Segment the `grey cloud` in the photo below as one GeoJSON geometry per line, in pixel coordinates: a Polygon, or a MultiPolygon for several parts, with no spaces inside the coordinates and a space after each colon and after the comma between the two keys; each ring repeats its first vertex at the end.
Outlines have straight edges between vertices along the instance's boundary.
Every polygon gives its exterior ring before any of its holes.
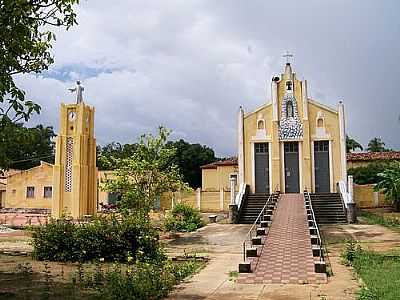
{"type": "Polygon", "coordinates": [[[52,70],[71,70],[73,76],[63,79],[26,76],[19,79],[30,96],[42,104],[44,112],[32,122],[43,122],[57,126],[58,105],[63,100],[74,101],[65,89],[71,86],[73,77],[84,74],[85,96],[89,103],[96,106],[96,133],[100,143],[113,141],[132,142],[143,132],[154,131],[160,123],[175,131],[174,137],[210,145],[221,155],[235,154],[236,109],[242,104],[248,112],[269,99],[269,83],[271,76],[281,72],[283,67],[282,51],[289,50],[295,54],[294,68],[298,75],[309,81],[311,95],[319,101],[334,106],[342,99],[346,105],[348,132],[365,144],[371,137],[380,136],[392,147],[400,148],[400,142],[398,138],[400,105],[396,98],[400,64],[400,21],[396,14],[400,5],[397,1],[259,1],[116,1],[111,5],[104,0],[83,2],[78,10],[79,26],[67,32],[59,32],[54,51],[56,62],[52,70]],[[85,68],[99,72],[84,72],[85,68]]]}

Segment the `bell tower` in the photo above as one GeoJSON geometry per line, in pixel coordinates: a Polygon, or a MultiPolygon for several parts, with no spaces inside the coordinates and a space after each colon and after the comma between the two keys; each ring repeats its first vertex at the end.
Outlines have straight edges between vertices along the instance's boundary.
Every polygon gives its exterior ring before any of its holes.
{"type": "Polygon", "coordinates": [[[52,217],[59,218],[64,214],[76,218],[80,218],[86,215],[94,215],[97,211],[97,179],[96,156],[96,141],[94,137],[94,107],[87,105],[83,102],[82,95],[83,88],[78,80],[76,88],[69,90],[77,93],[77,98],[76,104],[61,104],[60,113],[60,121],[59,134],[56,138],[56,149],[55,162],[53,170],[53,192],[52,217]]]}

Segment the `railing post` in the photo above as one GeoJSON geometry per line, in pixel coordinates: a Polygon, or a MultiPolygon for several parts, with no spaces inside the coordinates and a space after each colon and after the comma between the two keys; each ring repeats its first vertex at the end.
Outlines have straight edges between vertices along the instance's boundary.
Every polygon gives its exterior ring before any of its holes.
{"type": "Polygon", "coordinates": [[[230,179],[230,204],[235,204],[235,199],[236,193],[235,191],[237,182],[236,181],[236,177],[232,176],[230,179]]]}
{"type": "Polygon", "coordinates": [[[347,207],[347,219],[348,223],[355,223],[357,222],[356,209],[356,203],[354,202],[353,195],[353,177],[354,176],[350,175],[348,177],[348,185],[347,187],[348,191],[347,196],[348,200],[347,207]]]}
{"type": "Polygon", "coordinates": [[[199,212],[201,209],[201,188],[197,188],[196,193],[196,197],[197,205],[199,212]]]}

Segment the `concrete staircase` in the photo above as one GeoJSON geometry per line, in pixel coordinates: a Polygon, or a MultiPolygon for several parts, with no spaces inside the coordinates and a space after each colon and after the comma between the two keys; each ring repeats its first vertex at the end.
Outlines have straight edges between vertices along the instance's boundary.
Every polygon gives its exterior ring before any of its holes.
{"type": "MultiPolygon", "coordinates": [[[[241,224],[253,224],[260,213],[266,202],[268,200],[269,194],[248,194],[246,198],[239,213],[240,213],[239,222],[241,224]]],[[[276,199],[280,196],[277,194],[273,194],[274,199],[276,202],[276,199]]]]}
{"type": "MultiPolygon", "coordinates": [[[[301,194],[282,194],[275,197],[279,199],[271,202],[272,209],[266,209],[264,214],[265,220],[254,224],[243,243],[244,261],[239,264],[239,283],[259,284],[264,283],[293,283],[297,284],[312,283],[327,283],[326,266],[323,253],[322,242],[316,222],[312,213],[310,200],[301,194]]],[[[250,200],[255,199],[254,195],[250,200]]]]}
{"type": "Polygon", "coordinates": [[[338,193],[317,193],[315,194],[310,194],[311,198],[311,202],[314,212],[317,224],[343,224],[347,223],[346,214],[343,205],[340,194],[338,193]]]}

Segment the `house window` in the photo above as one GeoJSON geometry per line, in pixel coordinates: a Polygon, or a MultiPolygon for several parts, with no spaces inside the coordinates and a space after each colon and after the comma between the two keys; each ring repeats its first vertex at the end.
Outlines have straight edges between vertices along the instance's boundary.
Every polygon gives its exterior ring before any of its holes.
{"type": "Polygon", "coordinates": [[[288,101],[287,103],[286,112],[286,117],[294,117],[293,103],[292,101],[288,101]]]}
{"type": "Polygon", "coordinates": [[[322,118],[318,118],[317,123],[317,127],[324,127],[323,123],[323,119],[322,118]]]}
{"type": "Polygon", "coordinates": [[[34,198],[35,196],[35,188],[33,186],[29,186],[27,187],[26,196],[28,198],[34,198]]]}
{"type": "Polygon", "coordinates": [[[292,89],[292,82],[291,81],[287,81],[286,84],[286,89],[289,91],[293,90],[292,89]]]}
{"type": "Polygon", "coordinates": [[[52,198],[52,187],[50,186],[45,186],[44,189],[44,198],[52,198]]]}

